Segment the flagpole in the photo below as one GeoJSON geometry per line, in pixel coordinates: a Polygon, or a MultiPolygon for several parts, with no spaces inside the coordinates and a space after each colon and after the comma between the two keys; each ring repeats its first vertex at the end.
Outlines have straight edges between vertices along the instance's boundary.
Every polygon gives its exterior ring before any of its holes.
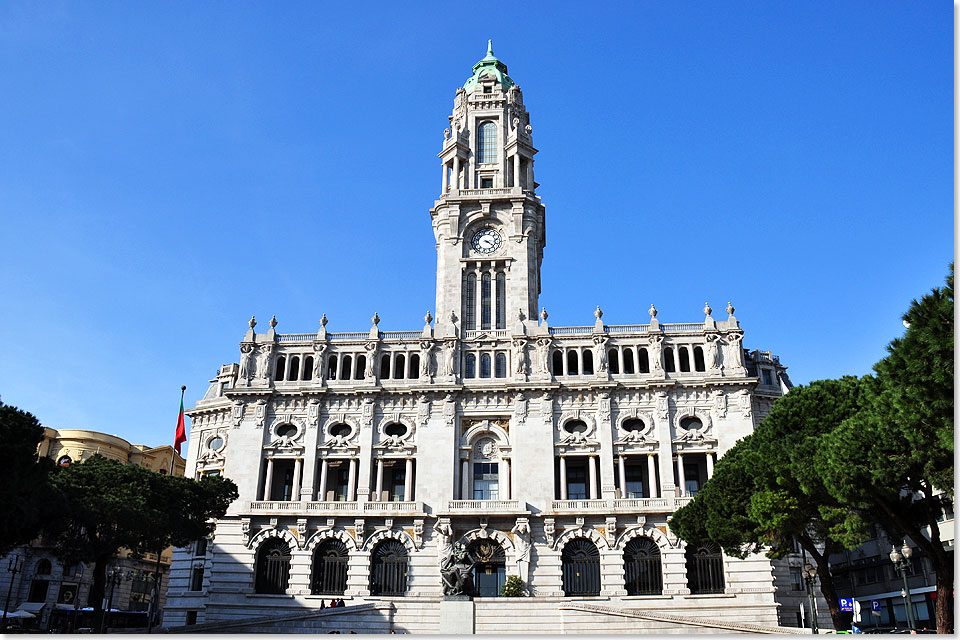
{"type": "MultiPolygon", "coordinates": [[[[173,476],[174,470],[175,453],[172,449],[171,453],[171,457],[169,473],[170,476],[173,476]]],[[[186,386],[182,384],[181,389],[181,409],[182,409],[184,397],[186,386]]]]}

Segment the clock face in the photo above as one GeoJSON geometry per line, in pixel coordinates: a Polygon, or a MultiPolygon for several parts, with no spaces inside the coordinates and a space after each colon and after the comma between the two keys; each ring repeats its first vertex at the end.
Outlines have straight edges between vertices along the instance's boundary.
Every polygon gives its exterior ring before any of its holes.
{"type": "Polygon", "coordinates": [[[472,248],[479,253],[487,255],[494,253],[502,246],[502,238],[498,231],[490,227],[485,227],[474,234],[471,243],[472,248]]]}

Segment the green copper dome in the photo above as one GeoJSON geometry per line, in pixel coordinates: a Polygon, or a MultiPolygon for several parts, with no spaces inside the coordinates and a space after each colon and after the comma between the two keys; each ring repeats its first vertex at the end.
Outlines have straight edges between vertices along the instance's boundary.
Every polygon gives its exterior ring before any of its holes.
{"type": "Polygon", "coordinates": [[[488,40],[488,47],[486,56],[473,66],[473,74],[462,87],[469,93],[480,90],[482,86],[481,78],[495,78],[502,87],[503,92],[507,90],[515,84],[507,74],[507,66],[498,59],[494,54],[492,48],[492,40],[488,40]]]}

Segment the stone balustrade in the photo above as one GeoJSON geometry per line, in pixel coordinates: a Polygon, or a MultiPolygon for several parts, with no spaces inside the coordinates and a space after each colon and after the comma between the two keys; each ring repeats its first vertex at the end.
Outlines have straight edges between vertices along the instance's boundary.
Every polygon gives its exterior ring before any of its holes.
{"type": "Polygon", "coordinates": [[[504,514],[527,513],[524,503],[518,500],[453,500],[448,502],[447,511],[451,514],[471,514],[475,513],[486,514],[504,514]]]}
{"type": "Polygon", "coordinates": [[[423,503],[419,501],[394,501],[372,502],[342,501],[251,501],[248,510],[250,514],[277,513],[308,515],[334,514],[341,515],[381,515],[385,516],[419,514],[423,514],[423,503]]]}

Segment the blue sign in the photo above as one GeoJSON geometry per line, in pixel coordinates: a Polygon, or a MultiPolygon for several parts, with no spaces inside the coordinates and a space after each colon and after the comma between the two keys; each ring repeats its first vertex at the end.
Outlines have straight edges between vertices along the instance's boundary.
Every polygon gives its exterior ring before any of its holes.
{"type": "Polygon", "coordinates": [[[851,629],[853,633],[861,633],[861,629],[858,627],[854,625],[852,625],[851,629]]]}
{"type": "Polygon", "coordinates": [[[878,600],[871,600],[871,607],[872,611],[877,611],[877,612],[881,611],[881,602],[878,600]]]}
{"type": "Polygon", "coordinates": [[[841,611],[850,612],[854,611],[853,599],[843,598],[839,598],[840,608],[841,611]]]}

